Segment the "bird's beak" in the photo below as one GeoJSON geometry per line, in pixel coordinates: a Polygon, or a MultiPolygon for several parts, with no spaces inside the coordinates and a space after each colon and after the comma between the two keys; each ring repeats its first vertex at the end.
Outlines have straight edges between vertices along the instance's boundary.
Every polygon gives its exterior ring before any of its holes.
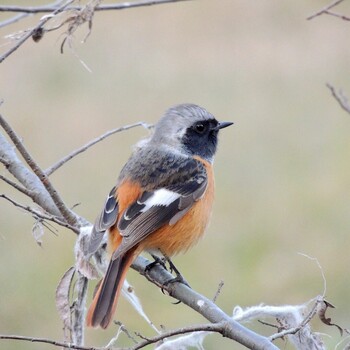
{"type": "Polygon", "coordinates": [[[233,124],[235,123],[232,122],[219,122],[219,125],[217,127],[218,129],[222,129],[232,125],[233,124]]]}

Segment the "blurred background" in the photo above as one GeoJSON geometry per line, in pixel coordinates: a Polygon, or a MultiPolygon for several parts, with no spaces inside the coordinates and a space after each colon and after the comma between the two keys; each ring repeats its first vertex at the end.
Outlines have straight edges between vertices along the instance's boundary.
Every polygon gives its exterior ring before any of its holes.
{"type": "MultiPolygon", "coordinates": [[[[71,151],[110,129],[140,121],[154,123],[169,106],[186,101],[204,106],[220,120],[234,121],[234,126],[222,132],[215,164],[216,178],[216,199],[210,227],[204,239],[186,255],[175,257],[174,261],[193,288],[210,298],[214,296],[221,279],[225,284],[216,303],[230,315],[235,305],[247,306],[265,303],[274,305],[303,303],[323,292],[322,273],[315,262],[298,254],[303,253],[318,259],[327,281],[326,298],[337,307],[326,314],[342,327],[350,327],[349,279],[350,183],[350,116],[341,109],[325,85],[327,81],[350,95],[350,48],[348,44],[350,29],[348,22],[325,15],[307,22],[306,17],[329,3],[324,1],[291,2],[239,0],[199,0],[129,10],[95,13],[91,34],[86,43],[81,43],[87,32],[86,25],[75,34],[71,49],[68,44],[60,55],[64,30],[48,33],[38,44],[30,40],[0,65],[0,96],[4,101],[0,111],[15,129],[39,164],[45,169],[71,151]],[[89,73],[80,62],[79,58],[91,69],[89,73]]],[[[54,298],[56,286],[64,272],[74,263],[75,234],[59,227],[57,237],[47,230],[40,248],[31,235],[33,218],[1,199],[0,211],[0,333],[62,339],[62,326],[55,308],[54,298]]],[[[149,132],[140,127],[112,136],[71,161],[52,175],[52,182],[70,207],[78,203],[77,212],[91,221],[95,219],[131,150],[132,145],[149,132]]],[[[206,321],[183,305],[171,305],[172,300],[131,269],[128,276],[152,321],[169,329],[206,321]]],[[[154,333],[125,300],[121,299],[116,317],[129,329],[151,337],[154,333]]],[[[0,30],[1,53],[12,46],[4,36],[36,24],[40,18],[39,14],[0,30]]],[[[86,345],[105,346],[117,330],[117,325],[107,330],[86,330],[86,345]]],[[[210,335],[204,342],[205,349],[239,349],[243,347],[217,335],[210,335]]],[[[331,349],[342,339],[336,327],[328,327],[315,320],[313,325],[317,331],[330,334],[322,338],[331,349]]],[[[0,349],[34,349],[49,348],[44,345],[1,341],[0,349]]],[[[0,191],[25,204],[26,199],[1,182],[0,191]]],[[[7,1],[7,4],[41,5],[45,1],[7,1]]],[[[260,333],[271,334],[274,330],[252,324],[260,333]]],[[[348,5],[338,7],[335,11],[350,14],[348,5]]],[[[131,344],[123,335],[119,345],[131,344]]],[[[280,341],[277,346],[292,349],[280,341]]],[[[8,176],[3,166],[0,173],[8,176]]]]}

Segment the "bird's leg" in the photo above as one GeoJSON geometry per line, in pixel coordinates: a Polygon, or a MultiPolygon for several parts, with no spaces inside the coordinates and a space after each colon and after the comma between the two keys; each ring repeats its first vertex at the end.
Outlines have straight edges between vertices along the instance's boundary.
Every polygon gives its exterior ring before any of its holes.
{"type": "Polygon", "coordinates": [[[173,278],[169,280],[164,283],[165,286],[171,283],[179,282],[184,284],[190,288],[191,288],[187,281],[185,279],[176,267],[172,261],[167,255],[162,252],[161,252],[164,257],[164,258],[168,263],[170,268],[170,272],[172,273],[174,272],[176,276],[176,277],[173,278]]]}
{"type": "Polygon", "coordinates": [[[145,268],[145,273],[146,273],[151,270],[154,266],[159,265],[160,265],[165,269],[167,270],[166,264],[166,260],[165,257],[162,258],[154,254],[150,253],[151,256],[153,257],[154,261],[148,264],[145,268]]]}

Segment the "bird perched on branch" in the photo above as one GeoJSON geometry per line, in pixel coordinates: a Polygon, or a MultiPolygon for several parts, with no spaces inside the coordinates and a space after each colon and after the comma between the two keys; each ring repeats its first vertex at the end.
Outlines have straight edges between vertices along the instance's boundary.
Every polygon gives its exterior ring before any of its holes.
{"type": "Polygon", "coordinates": [[[111,259],[106,274],[95,295],[87,315],[87,326],[107,328],[115,311],[121,289],[128,269],[134,260],[144,250],[156,255],[160,253],[167,257],[186,251],[195,244],[205,231],[210,217],[214,195],[214,176],[212,166],[217,146],[219,130],[231,125],[231,122],[219,122],[205,109],[193,104],[181,104],[169,109],[155,126],[152,136],[140,143],[123,168],[116,185],[110,192],[103,209],[96,221],[91,234],[87,254],[95,252],[101,241],[106,230],[109,234],[109,246],[111,253],[111,259]]]}

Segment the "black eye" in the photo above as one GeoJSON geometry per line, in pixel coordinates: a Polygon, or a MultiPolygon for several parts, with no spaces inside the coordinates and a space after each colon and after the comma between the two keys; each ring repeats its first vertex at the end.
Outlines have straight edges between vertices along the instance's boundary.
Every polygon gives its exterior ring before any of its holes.
{"type": "Polygon", "coordinates": [[[206,130],[206,125],[205,125],[202,123],[197,123],[195,126],[195,131],[200,134],[204,133],[206,130]]]}

